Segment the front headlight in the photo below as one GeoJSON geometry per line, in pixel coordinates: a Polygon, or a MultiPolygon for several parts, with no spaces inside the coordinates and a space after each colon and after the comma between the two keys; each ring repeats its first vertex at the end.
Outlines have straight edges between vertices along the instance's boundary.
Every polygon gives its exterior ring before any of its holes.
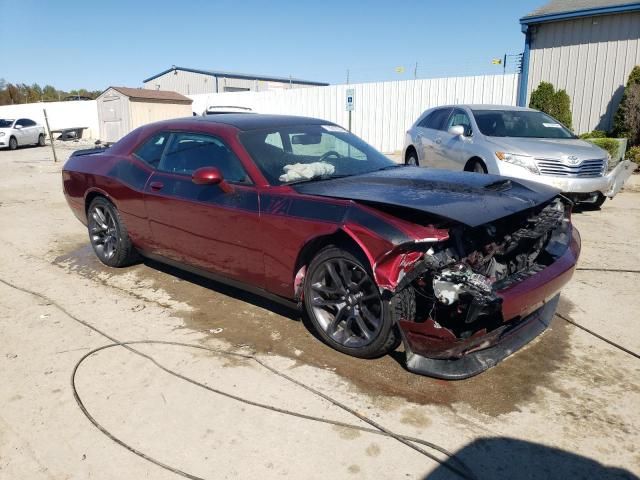
{"type": "Polygon", "coordinates": [[[5,136],[5,132],[0,132],[0,137],[1,137],[5,136]]]}
{"type": "Polygon", "coordinates": [[[497,151],[495,154],[498,159],[505,162],[522,167],[534,174],[539,174],[537,166],[533,158],[529,156],[509,153],[497,151]]]}

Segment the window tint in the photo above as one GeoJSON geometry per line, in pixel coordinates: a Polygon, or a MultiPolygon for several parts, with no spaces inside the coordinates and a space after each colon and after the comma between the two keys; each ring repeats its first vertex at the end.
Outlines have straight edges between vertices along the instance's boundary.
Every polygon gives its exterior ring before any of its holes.
{"type": "Polygon", "coordinates": [[[450,116],[446,126],[447,131],[450,127],[459,125],[464,127],[464,136],[470,136],[472,132],[470,120],[468,116],[464,111],[456,108],[450,116]]]}
{"type": "Polygon", "coordinates": [[[278,149],[284,150],[284,147],[282,142],[282,138],[279,132],[272,132],[274,133],[269,133],[265,138],[265,143],[280,148],[278,149]]]}
{"type": "Polygon", "coordinates": [[[439,130],[443,130],[443,125],[447,118],[451,110],[452,109],[446,108],[436,109],[426,117],[420,122],[419,126],[432,129],[439,130]]]}
{"type": "Polygon", "coordinates": [[[23,119],[19,119],[16,123],[15,125],[17,126],[21,126],[24,127],[25,125],[25,123],[23,123],[27,120],[23,119]]]}
{"type": "Polygon", "coordinates": [[[474,110],[473,112],[477,124],[482,134],[489,136],[500,137],[543,138],[576,138],[573,133],[553,118],[539,111],[527,110],[474,110]]]}
{"type": "Polygon", "coordinates": [[[163,152],[170,134],[167,132],[163,132],[152,137],[135,151],[134,155],[146,163],[155,168],[158,167],[163,152]]]}
{"type": "Polygon", "coordinates": [[[190,174],[201,167],[217,167],[227,182],[251,183],[239,160],[226,145],[216,138],[208,135],[196,133],[174,133],[158,168],[163,171],[182,174],[190,174]]]}

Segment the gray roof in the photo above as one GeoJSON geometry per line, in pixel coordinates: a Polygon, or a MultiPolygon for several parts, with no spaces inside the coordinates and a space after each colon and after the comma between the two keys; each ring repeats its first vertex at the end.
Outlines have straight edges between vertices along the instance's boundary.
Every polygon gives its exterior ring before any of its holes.
{"type": "Polygon", "coordinates": [[[544,5],[523,17],[523,20],[533,17],[555,16],[564,14],[586,16],[595,14],[612,13],[619,11],[624,11],[635,8],[640,9],[640,3],[636,0],[551,0],[544,5]]]}
{"type": "Polygon", "coordinates": [[[254,80],[271,81],[286,83],[292,83],[319,86],[327,86],[329,83],[312,81],[289,77],[285,77],[258,75],[233,72],[218,70],[205,70],[175,66],[172,67],[148,78],[142,81],[146,83],[160,76],[175,70],[191,72],[206,75],[223,78],[233,78],[254,80]]]}

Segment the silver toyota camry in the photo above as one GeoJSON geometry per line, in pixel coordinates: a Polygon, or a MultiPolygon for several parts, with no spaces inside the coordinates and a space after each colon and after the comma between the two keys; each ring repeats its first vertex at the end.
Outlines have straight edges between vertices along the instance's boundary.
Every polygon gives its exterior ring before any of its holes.
{"type": "Polygon", "coordinates": [[[606,151],[586,141],[580,139],[555,119],[537,110],[519,107],[488,105],[453,105],[438,107],[425,111],[407,132],[403,154],[406,164],[501,175],[534,181],[556,187],[578,202],[601,206],[607,197],[612,198],[620,189],[634,169],[630,161],[622,161],[609,173],[609,156],[606,151]]]}

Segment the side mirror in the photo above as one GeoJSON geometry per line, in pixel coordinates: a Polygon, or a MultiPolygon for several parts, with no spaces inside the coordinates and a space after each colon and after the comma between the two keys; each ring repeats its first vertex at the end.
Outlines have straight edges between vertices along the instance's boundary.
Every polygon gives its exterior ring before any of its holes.
{"type": "Polygon", "coordinates": [[[23,126],[21,125],[16,125],[13,127],[17,130],[19,130],[23,128],[23,126]]]}
{"type": "Polygon", "coordinates": [[[196,170],[192,173],[192,183],[199,185],[219,185],[222,190],[226,193],[233,191],[233,188],[225,182],[222,173],[215,167],[203,167],[196,170]]]}
{"type": "Polygon", "coordinates": [[[460,125],[453,125],[455,126],[451,126],[448,130],[448,133],[455,136],[464,136],[465,131],[464,126],[460,125]]]}

